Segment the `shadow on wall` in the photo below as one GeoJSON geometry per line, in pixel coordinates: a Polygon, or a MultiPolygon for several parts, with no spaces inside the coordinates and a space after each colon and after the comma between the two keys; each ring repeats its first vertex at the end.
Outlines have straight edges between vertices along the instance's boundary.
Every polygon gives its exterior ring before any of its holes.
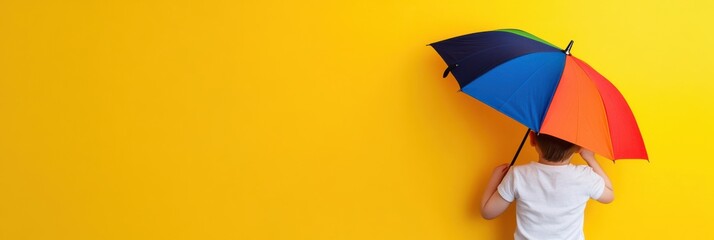
{"type": "MultiPolygon", "coordinates": [[[[527,129],[528,128],[479,101],[458,90],[458,85],[451,74],[445,79],[440,78],[446,66],[437,55],[432,55],[427,62],[429,66],[424,68],[427,75],[434,77],[427,78],[434,90],[440,92],[440,96],[445,98],[447,103],[454,108],[456,113],[461,115],[459,121],[463,121],[466,128],[462,130],[468,138],[473,138],[468,141],[478,145],[473,148],[479,151],[473,153],[474,157],[469,159],[463,159],[460,164],[467,169],[472,169],[473,173],[468,174],[474,177],[468,193],[463,195],[470,197],[465,201],[464,211],[467,221],[483,228],[493,228],[497,239],[512,239],[516,227],[515,210],[515,204],[511,204],[508,210],[496,219],[492,220],[486,220],[481,217],[480,208],[481,197],[494,168],[501,164],[510,163],[527,129]]],[[[530,145],[526,142],[515,164],[523,164],[537,158],[535,152],[530,145]]]]}

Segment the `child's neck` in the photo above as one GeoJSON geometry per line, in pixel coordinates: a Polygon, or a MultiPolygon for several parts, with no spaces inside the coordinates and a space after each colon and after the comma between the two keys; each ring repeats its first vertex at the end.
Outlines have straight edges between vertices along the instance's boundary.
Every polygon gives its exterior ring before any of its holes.
{"type": "Polygon", "coordinates": [[[571,158],[569,158],[560,162],[552,162],[545,159],[541,157],[538,162],[539,163],[547,165],[551,165],[555,166],[566,165],[570,164],[570,162],[571,158]]]}

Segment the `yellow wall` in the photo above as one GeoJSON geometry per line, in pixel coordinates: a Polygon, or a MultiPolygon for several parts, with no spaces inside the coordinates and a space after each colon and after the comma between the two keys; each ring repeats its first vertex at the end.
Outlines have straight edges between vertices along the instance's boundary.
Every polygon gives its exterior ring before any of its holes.
{"type": "MultiPolygon", "coordinates": [[[[607,76],[627,98],[638,120],[652,161],[601,162],[615,184],[618,199],[608,206],[591,202],[586,212],[585,235],[590,239],[701,239],[714,237],[714,164],[711,159],[714,80],[714,35],[711,31],[714,8],[712,1],[521,1],[350,1],[4,1],[0,1],[0,239],[499,239],[511,237],[515,224],[513,208],[498,220],[484,221],[473,208],[493,167],[509,161],[526,128],[459,92],[454,78],[440,79],[445,65],[427,43],[467,33],[503,28],[521,28],[563,47],[572,39],[576,41],[572,52],[607,76]]],[[[524,164],[536,156],[529,147],[518,161],[524,164]]]]}

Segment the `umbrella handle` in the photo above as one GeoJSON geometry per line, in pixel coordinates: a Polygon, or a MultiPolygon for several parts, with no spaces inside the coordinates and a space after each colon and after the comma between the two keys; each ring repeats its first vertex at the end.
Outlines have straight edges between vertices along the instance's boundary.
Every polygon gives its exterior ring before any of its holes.
{"type": "Polygon", "coordinates": [[[509,166],[513,166],[522,148],[531,130],[529,127],[525,134],[516,153],[515,154],[509,166]]]}

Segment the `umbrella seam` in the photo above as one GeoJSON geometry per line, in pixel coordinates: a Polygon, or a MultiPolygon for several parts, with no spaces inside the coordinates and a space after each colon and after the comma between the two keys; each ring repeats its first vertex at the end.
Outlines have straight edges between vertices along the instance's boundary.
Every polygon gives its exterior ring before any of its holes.
{"type": "Polygon", "coordinates": [[[550,46],[558,50],[562,50],[555,45],[530,33],[520,29],[510,28],[511,29],[506,28],[508,29],[498,29],[493,31],[499,31],[506,32],[522,37],[539,42],[550,46]],[[512,30],[516,31],[520,31],[533,37],[535,38],[531,38],[517,33],[511,32],[512,30]]]}
{"type": "Polygon", "coordinates": [[[556,84],[548,101],[548,104],[545,110],[542,115],[542,117],[539,121],[539,130],[543,124],[546,118],[552,104],[553,99],[557,90],[559,86],[565,71],[565,66],[567,59],[567,55],[565,55],[563,61],[563,69],[561,72],[556,84]]]}
{"type": "MultiPolygon", "coordinates": [[[[607,131],[609,142],[608,146],[609,146],[609,152],[613,159],[613,160],[616,158],[614,154],[614,147],[612,143],[611,129],[610,126],[608,119],[606,117],[605,123],[607,127],[607,131]]],[[[594,87],[598,94],[600,98],[604,112],[605,116],[607,116],[607,107],[606,107],[601,93],[600,90],[597,86],[594,87]]],[[[574,59],[573,61],[575,62],[577,67],[583,72],[590,82],[592,82],[595,86],[594,82],[580,64],[579,62],[574,59]]]]}
{"type": "MultiPolygon", "coordinates": [[[[522,82],[520,86],[510,95],[507,99],[499,108],[499,109],[508,104],[514,95],[528,82],[532,79],[533,75],[538,72],[542,70],[544,67],[545,66],[549,64],[549,62],[546,62],[544,63],[535,70],[537,71],[532,72],[526,80],[522,82]]],[[[539,130],[540,128],[540,126],[536,126],[538,127],[539,130]]]]}

